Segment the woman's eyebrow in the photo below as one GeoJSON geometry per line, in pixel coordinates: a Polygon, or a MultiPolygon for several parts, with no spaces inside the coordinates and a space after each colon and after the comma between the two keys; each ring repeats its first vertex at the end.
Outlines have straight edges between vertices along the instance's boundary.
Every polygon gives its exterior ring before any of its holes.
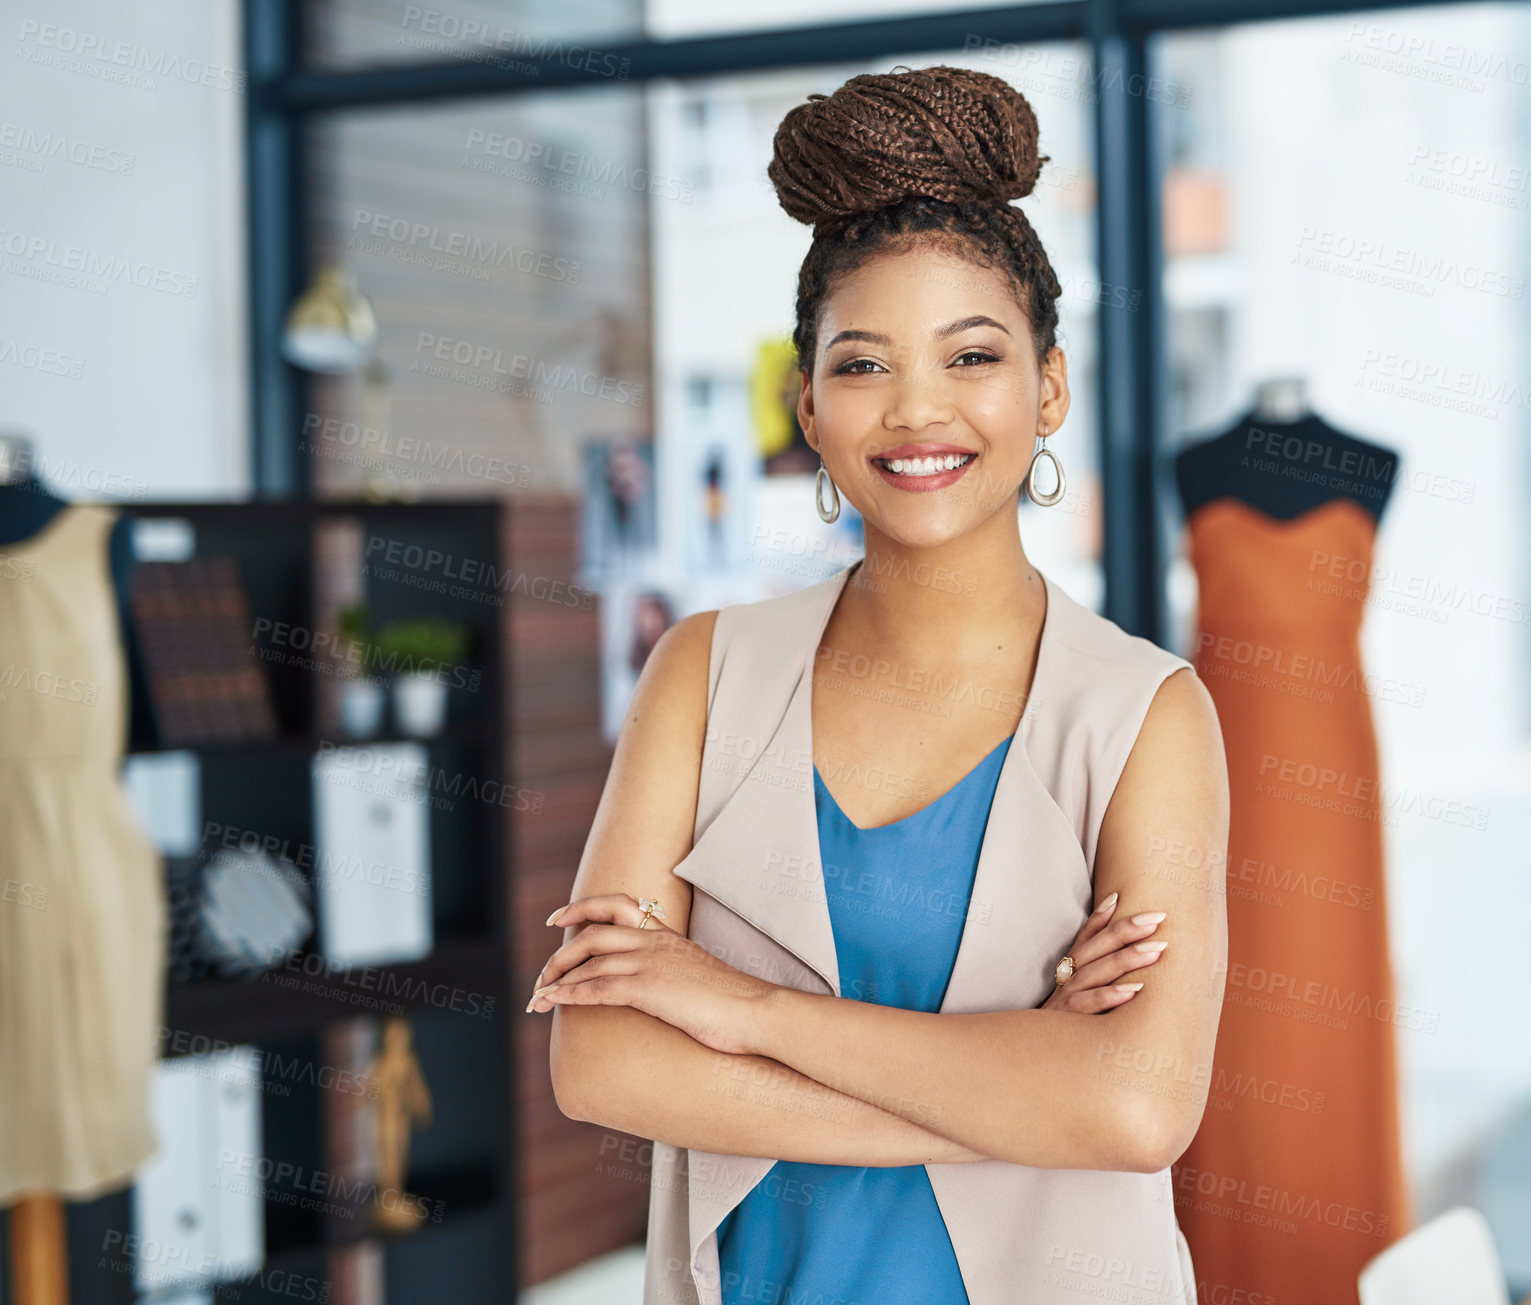
{"type": "MultiPolygon", "coordinates": [[[[942,339],[978,326],[992,326],[1010,335],[1009,329],[993,318],[981,314],[962,318],[935,329],[933,338],[942,339]]],[[[828,343],[826,349],[845,341],[858,341],[877,344],[889,344],[888,338],[883,334],[860,329],[850,328],[837,333],[828,343]]]]}

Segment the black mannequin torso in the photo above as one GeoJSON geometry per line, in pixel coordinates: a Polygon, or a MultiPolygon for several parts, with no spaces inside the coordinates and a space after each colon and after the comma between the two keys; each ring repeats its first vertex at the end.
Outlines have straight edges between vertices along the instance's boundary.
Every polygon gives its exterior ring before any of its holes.
{"type": "MultiPolygon", "coordinates": [[[[152,714],[148,710],[147,687],[137,649],[130,613],[131,582],[134,565],[130,517],[123,513],[115,523],[110,539],[110,568],[117,605],[120,634],[129,672],[130,703],[129,746],[150,742],[152,714]]],[[[33,477],[18,482],[0,485],[0,547],[22,543],[35,537],[69,504],[55,495],[33,477]]]]}
{"type": "Polygon", "coordinates": [[[1397,472],[1400,457],[1396,452],[1338,431],[1314,413],[1289,422],[1264,421],[1252,409],[1224,433],[1181,450],[1174,458],[1176,479],[1186,517],[1214,498],[1235,498],[1278,520],[1290,520],[1335,498],[1350,498],[1366,509],[1379,524],[1397,472]]]}

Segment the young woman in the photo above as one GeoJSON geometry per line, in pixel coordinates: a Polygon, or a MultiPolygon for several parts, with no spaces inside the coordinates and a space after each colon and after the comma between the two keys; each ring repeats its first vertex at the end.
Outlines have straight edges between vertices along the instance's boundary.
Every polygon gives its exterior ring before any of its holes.
{"type": "Polygon", "coordinates": [[[1222,870],[1227,838],[1227,773],[1212,700],[1188,663],[1084,608],[1029,563],[1018,532],[1018,494],[1052,502],[1036,450],[1069,412],[1065,357],[1054,341],[1059,284],[1016,199],[1033,190],[1042,159],[1030,105],[1000,78],[946,66],[859,77],[790,111],[778,130],[769,174],[788,214],[815,226],[798,285],[799,422],[821,460],[819,511],[829,519],[847,498],[865,518],[865,557],[794,594],[690,616],[665,633],[641,672],[570,902],[548,921],[563,928],[527,1010],[555,1012],[550,1066],[564,1113],[655,1141],[645,1302],[918,1302],[923,1305],[1196,1299],[1188,1250],[1174,1219],[1169,1167],[1194,1136],[1205,1102],[1227,959],[1222,870]]]}

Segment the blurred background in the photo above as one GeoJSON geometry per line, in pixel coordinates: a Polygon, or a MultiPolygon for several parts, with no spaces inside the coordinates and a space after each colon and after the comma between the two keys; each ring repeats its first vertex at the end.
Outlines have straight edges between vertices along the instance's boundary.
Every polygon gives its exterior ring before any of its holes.
{"type": "Polygon", "coordinates": [[[1484,1216],[1512,1295],[1531,1291],[1531,1046],[1524,1008],[1531,816],[1527,257],[1531,255],[1531,11],[1524,3],[1351,6],[1254,0],[1082,0],[985,6],[914,0],[525,0],[0,3],[0,584],[3,759],[23,792],[61,728],[119,765],[131,822],[103,818],[103,789],[62,777],[0,818],[0,1283],[5,1305],[225,1300],[638,1302],[648,1195],[646,1142],[562,1117],[547,1082],[547,1021],[520,1009],[552,945],[541,921],[567,898],[630,691],[653,642],[679,616],[812,584],[860,556],[856,510],[819,521],[790,348],[796,276],[810,234],[780,211],[764,171],[786,110],[861,73],[946,63],[1005,77],[1034,105],[1048,162],[1025,207],[1056,268],[1073,406],[1053,446],[1069,476],[1062,504],[1019,509],[1028,556],[1079,600],[1186,657],[1196,652],[1198,585],[1174,457],[1230,431],[1310,421],[1395,454],[1360,606],[1365,695],[1380,760],[1386,895],[1343,915],[1390,956],[1397,1053],[1397,1148],[1418,1223],[1465,1205],[1484,1216]],[[91,630],[98,659],[71,660],[91,630]]]}

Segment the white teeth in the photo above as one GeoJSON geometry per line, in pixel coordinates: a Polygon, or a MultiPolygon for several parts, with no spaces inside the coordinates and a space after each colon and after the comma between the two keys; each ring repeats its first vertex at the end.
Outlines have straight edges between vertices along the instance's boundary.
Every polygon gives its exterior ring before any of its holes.
{"type": "Polygon", "coordinates": [[[973,454],[948,454],[944,455],[907,459],[893,459],[883,465],[896,474],[917,476],[935,474],[953,469],[964,464],[972,458],[973,454]]]}

